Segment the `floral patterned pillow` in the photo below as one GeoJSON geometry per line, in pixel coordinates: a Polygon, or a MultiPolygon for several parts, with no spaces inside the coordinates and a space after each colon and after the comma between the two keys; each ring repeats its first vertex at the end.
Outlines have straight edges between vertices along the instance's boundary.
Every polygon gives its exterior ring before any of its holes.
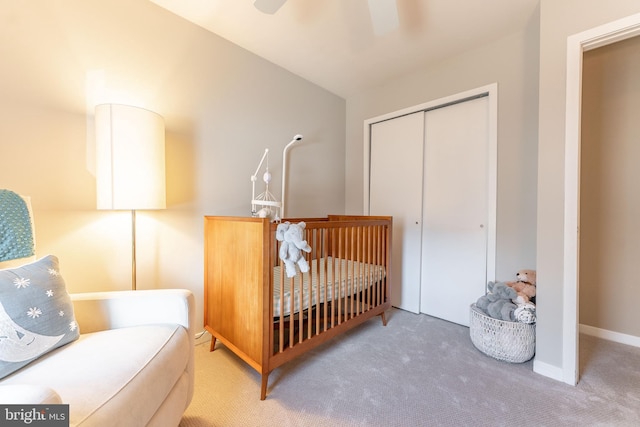
{"type": "Polygon", "coordinates": [[[58,259],[54,256],[48,255],[32,263],[15,268],[0,270],[0,379],[28,364],[44,354],[77,339],[79,335],[79,329],[74,317],[73,308],[70,297],[66,290],[65,282],[60,274],[58,259]]]}

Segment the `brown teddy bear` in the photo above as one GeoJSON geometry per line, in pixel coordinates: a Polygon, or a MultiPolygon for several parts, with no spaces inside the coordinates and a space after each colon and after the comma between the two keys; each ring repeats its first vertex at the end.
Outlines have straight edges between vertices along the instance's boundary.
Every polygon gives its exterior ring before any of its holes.
{"type": "Polygon", "coordinates": [[[516,275],[517,281],[507,282],[505,283],[516,291],[517,297],[513,300],[517,304],[524,304],[535,301],[536,289],[536,271],[524,269],[519,271],[516,275]]]}

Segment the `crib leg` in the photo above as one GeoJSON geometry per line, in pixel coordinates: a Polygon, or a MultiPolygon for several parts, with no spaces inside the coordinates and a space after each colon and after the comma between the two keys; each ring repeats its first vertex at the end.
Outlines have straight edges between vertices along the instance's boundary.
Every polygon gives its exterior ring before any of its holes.
{"type": "Polygon", "coordinates": [[[268,380],[268,373],[264,373],[263,375],[262,373],[261,388],[261,395],[260,400],[264,400],[266,399],[268,380]]]}
{"type": "Polygon", "coordinates": [[[210,352],[213,352],[215,350],[216,338],[216,337],[212,335],[211,341],[210,344],[210,352]]]}
{"type": "Polygon", "coordinates": [[[383,311],[380,315],[382,320],[383,326],[386,326],[387,324],[385,312],[383,311]]]}

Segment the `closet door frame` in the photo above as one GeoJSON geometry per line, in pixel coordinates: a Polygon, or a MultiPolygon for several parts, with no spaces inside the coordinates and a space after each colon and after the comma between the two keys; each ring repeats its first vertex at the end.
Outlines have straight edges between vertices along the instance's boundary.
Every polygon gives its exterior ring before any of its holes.
{"type": "Polygon", "coordinates": [[[498,89],[497,82],[487,85],[403,109],[365,120],[364,125],[364,143],[363,152],[364,156],[363,167],[364,177],[363,181],[364,185],[364,202],[363,211],[365,215],[370,215],[370,169],[371,147],[371,127],[376,123],[419,112],[426,111],[484,96],[488,96],[489,104],[489,134],[488,149],[487,204],[488,208],[487,217],[487,264],[486,269],[487,281],[495,281],[496,267],[497,215],[497,111],[498,89]]]}

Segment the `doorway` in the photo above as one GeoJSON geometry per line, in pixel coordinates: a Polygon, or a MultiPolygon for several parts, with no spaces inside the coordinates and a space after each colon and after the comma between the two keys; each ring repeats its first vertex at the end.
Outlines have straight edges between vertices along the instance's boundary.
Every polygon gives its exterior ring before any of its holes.
{"type": "Polygon", "coordinates": [[[562,381],[574,385],[579,381],[579,356],[578,351],[579,325],[578,306],[580,263],[579,251],[580,245],[580,209],[581,125],[581,97],[583,70],[583,56],[585,52],[640,35],[640,14],[637,14],[569,37],[567,45],[567,79],[566,112],[565,165],[564,252],[564,287],[563,310],[563,356],[562,381]]]}
{"type": "Polygon", "coordinates": [[[640,222],[640,193],[637,188],[637,173],[640,156],[638,113],[640,109],[640,35],[585,52],[583,56],[583,71],[581,143],[580,214],[581,233],[579,250],[580,266],[580,289],[578,301],[579,332],[610,340],[640,347],[640,314],[635,303],[638,291],[636,265],[640,255],[640,222]]]}

